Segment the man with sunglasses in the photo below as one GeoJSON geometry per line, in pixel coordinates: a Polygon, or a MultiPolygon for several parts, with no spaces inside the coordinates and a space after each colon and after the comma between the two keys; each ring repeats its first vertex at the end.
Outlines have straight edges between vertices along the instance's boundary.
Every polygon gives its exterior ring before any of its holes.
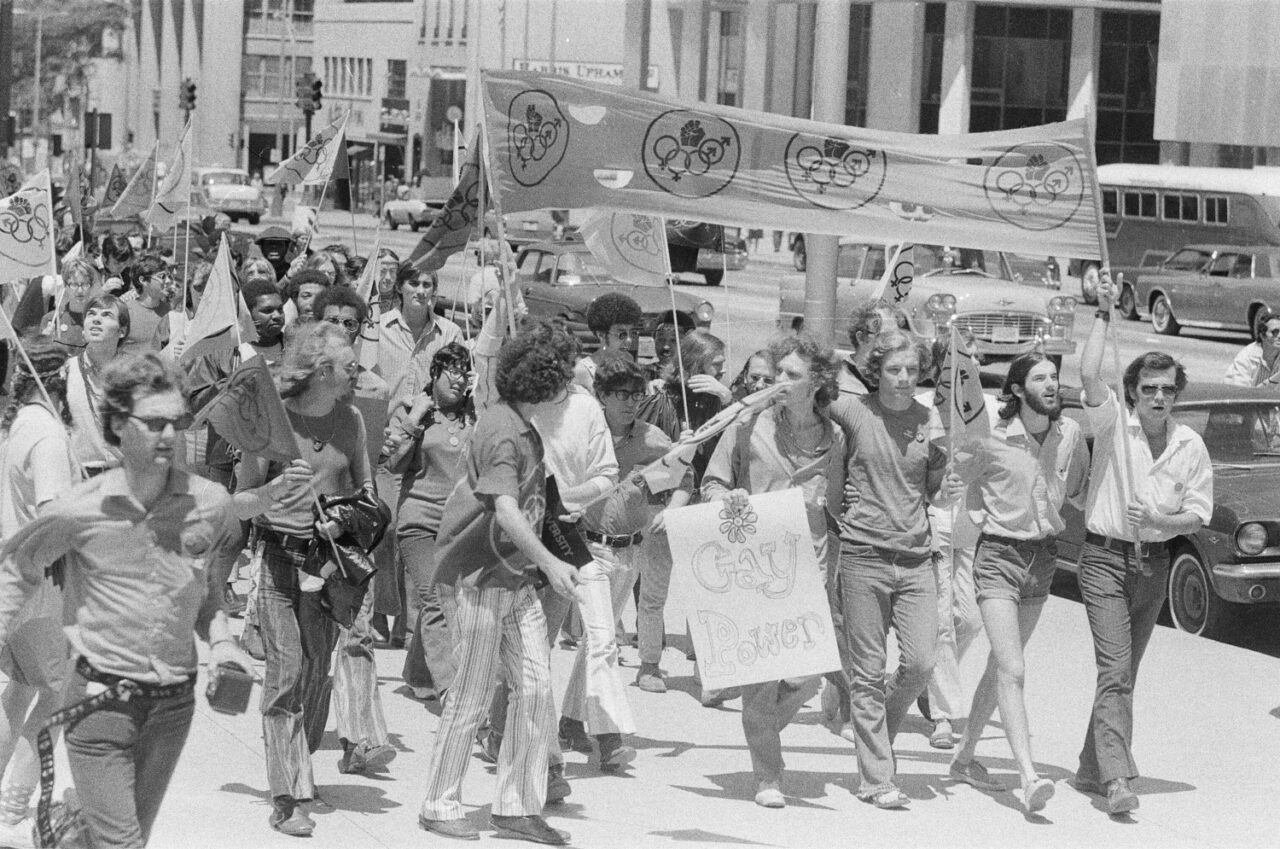
{"type": "Polygon", "coordinates": [[[1213,475],[1210,457],[1198,433],[1173,419],[1174,403],[1186,384],[1185,368],[1165,352],[1147,352],[1131,362],[1123,374],[1124,407],[1101,377],[1108,327],[1118,293],[1106,271],[1098,289],[1099,303],[1096,318],[1082,353],[1081,368],[1085,409],[1095,436],[1085,513],[1087,533],[1081,553],[1078,580],[1092,632],[1098,669],[1095,698],[1075,783],[1080,791],[1105,797],[1109,814],[1120,815],[1136,809],[1140,801],[1129,784],[1139,773],[1132,754],[1133,696],[1138,667],[1164,601],[1170,560],[1168,540],[1196,533],[1210,519],[1213,508],[1213,475]]]}
{"type": "Polygon", "coordinates": [[[622,352],[634,359],[638,356],[641,323],[643,316],[643,310],[635,300],[621,293],[610,292],[597,297],[589,306],[586,313],[588,327],[598,340],[599,348],[589,356],[581,358],[575,367],[575,382],[589,391],[593,391],[594,376],[598,366],[606,356],[614,352],[622,352]]]}

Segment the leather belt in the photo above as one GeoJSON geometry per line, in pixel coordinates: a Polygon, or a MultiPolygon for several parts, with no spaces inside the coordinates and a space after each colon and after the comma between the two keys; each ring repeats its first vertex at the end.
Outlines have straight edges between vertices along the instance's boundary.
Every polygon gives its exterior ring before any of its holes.
{"type": "Polygon", "coordinates": [[[182,695],[193,690],[196,679],[194,675],[184,681],[172,684],[163,685],[140,682],[117,675],[101,672],[93,667],[82,655],[76,662],[76,672],[89,681],[113,688],[122,685],[134,695],[154,699],[162,699],[182,695]]]}
{"type": "MultiPolygon", "coordinates": [[[[1092,532],[1086,532],[1085,542],[1118,554],[1127,555],[1135,555],[1135,544],[1131,541],[1105,536],[1092,532]]],[[[1148,542],[1138,544],[1136,554],[1140,556],[1154,547],[1162,546],[1164,544],[1159,542],[1153,543],[1148,542]]]]}
{"type": "Polygon", "coordinates": [[[979,542],[984,539],[1000,544],[1016,547],[1031,545],[1035,545],[1042,546],[1054,542],[1057,537],[1051,536],[1021,539],[983,532],[980,533],[979,542]]]}
{"type": "Polygon", "coordinates": [[[626,548],[641,542],[643,538],[642,532],[622,535],[611,535],[598,533],[587,529],[582,529],[582,534],[588,541],[604,545],[611,548],[618,549],[626,548]]]}
{"type": "Polygon", "coordinates": [[[313,539],[309,537],[300,537],[260,527],[260,531],[264,540],[269,540],[278,547],[285,550],[304,553],[308,551],[313,539]]]}

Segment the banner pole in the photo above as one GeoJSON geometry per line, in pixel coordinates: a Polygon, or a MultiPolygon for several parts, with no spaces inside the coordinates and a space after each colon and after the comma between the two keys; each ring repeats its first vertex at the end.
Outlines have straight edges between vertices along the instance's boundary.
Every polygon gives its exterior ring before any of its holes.
{"type": "Polygon", "coordinates": [[[689,395],[687,385],[689,375],[686,374],[681,349],[681,336],[678,311],[675,299],[673,274],[666,236],[666,218],[661,216],[658,220],[662,239],[664,274],[671,303],[672,316],[676,339],[675,348],[677,367],[679,372],[684,414],[682,423],[685,430],[689,428],[689,395]]]}
{"type": "MultiPolygon", "coordinates": [[[[480,125],[482,154],[480,158],[484,171],[484,184],[491,196],[498,242],[498,250],[501,261],[501,275],[504,296],[508,303],[507,317],[509,333],[513,337],[517,334],[516,303],[514,289],[514,262],[506,236],[500,201],[494,180],[487,126],[482,116],[480,125]]],[[[485,191],[480,191],[480,236],[483,256],[483,250],[485,227],[483,214],[485,191]]]]}
{"type": "MultiPolygon", "coordinates": [[[[0,309],[0,317],[3,321],[3,328],[13,342],[13,346],[35,380],[40,395],[54,415],[58,416],[58,411],[36,369],[17,334],[15,329],[11,322],[7,313],[4,309],[0,309]]],[[[86,477],[83,465],[73,450],[70,455],[79,475],[82,479],[86,477]]],[[[38,279],[33,285],[40,285],[38,279]]]]}

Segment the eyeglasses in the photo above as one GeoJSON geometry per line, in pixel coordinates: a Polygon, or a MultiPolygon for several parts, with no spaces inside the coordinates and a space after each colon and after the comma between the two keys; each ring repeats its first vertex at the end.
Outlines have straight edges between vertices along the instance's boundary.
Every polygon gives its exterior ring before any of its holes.
{"type": "Polygon", "coordinates": [[[463,369],[455,367],[447,367],[442,369],[440,374],[455,382],[467,379],[468,373],[463,369]]]}
{"type": "Polygon", "coordinates": [[[775,378],[771,376],[752,374],[748,374],[746,377],[746,382],[751,384],[765,386],[772,386],[775,382],[775,378]]]}
{"type": "Polygon", "coordinates": [[[339,368],[343,369],[349,375],[353,375],[357,373],[359,369],[359,364],[357,361],[353,361],[345,364],[333,364],[335,372],[339,368]]]}
{"type": "Polygon", "coordinates": [[[128,418],[138,421],[149,431],[153,433],[162,433],[167,426],[172,426],[175,431],[182,431],[190,428],[194,419],[193,415],[188,412],[176,418],[163,417],[159,416],[144,417],[128,414],[128,418]]]}
{"type": "Polygon", "coordinates": [[[65,284],[67,288],[74,289],[91,289],[94,285],[92,280],[67,280],[65,284]]]}
{"type": "Polygon", "coordinates": [[[628,401],[637,402],[643,399],[646,394],[643,390],[639,391],[616,390],[612,390],[605,393],[606,395],[610,396],[619,401],[628,401]]]}
{"type": "Polygon", "coordinates": [[[322,320],[332,324],[341,326],[350,332],[357,332],[362,324],[359,320],[352,318],[327,317],[322,320]]]}
{"type": "Polygon", "coordinates": [[[1154,397],[1158,394],[1163,394],[1164,396],[1171,397],[1177,394],[1177,386],[1161,384],[1159,385],[1141,385],[1137,388],[1144,397],[1154,397]]]}
{"type": "Polygon", "coordinates": [[[1280,336],[1280,328],[1274,328],[1263,331],[1263,336],[1268,337],[1275,337],[1280,336]]]}

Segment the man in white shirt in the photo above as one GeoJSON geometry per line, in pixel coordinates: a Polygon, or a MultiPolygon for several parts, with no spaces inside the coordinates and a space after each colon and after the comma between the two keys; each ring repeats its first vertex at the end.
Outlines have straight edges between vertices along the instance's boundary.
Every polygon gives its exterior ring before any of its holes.
{"type": "Polygon", "coordinates": [[[1105,272],[1099,288],[1099,310],[1080,359],[1085,408],[1095,438],[1085,514],[1087,531],[1080,561],[1079,582],[1093,637],[1098,669],[1095,699],[1075,784],[1081,791],[1105,796],[1110,815],[1124,814],[1137,808],[1139,800],[1128,783],[1139,774],[1132,755],[1133,691],[1140,661],[1164,601],[1170,558],[1168,541],[1196,533],[1211,517],[1213,506],[1213,475],[1210,457],[1199,435],[1172,418],[1173,406],[1187,382],[1184,367],[1166,353],[1148,352],[1129,364],[1123,376],[1124,407],[1101,377],[1107,330],[1116,296],[1116,286],[1105,272]]]}

